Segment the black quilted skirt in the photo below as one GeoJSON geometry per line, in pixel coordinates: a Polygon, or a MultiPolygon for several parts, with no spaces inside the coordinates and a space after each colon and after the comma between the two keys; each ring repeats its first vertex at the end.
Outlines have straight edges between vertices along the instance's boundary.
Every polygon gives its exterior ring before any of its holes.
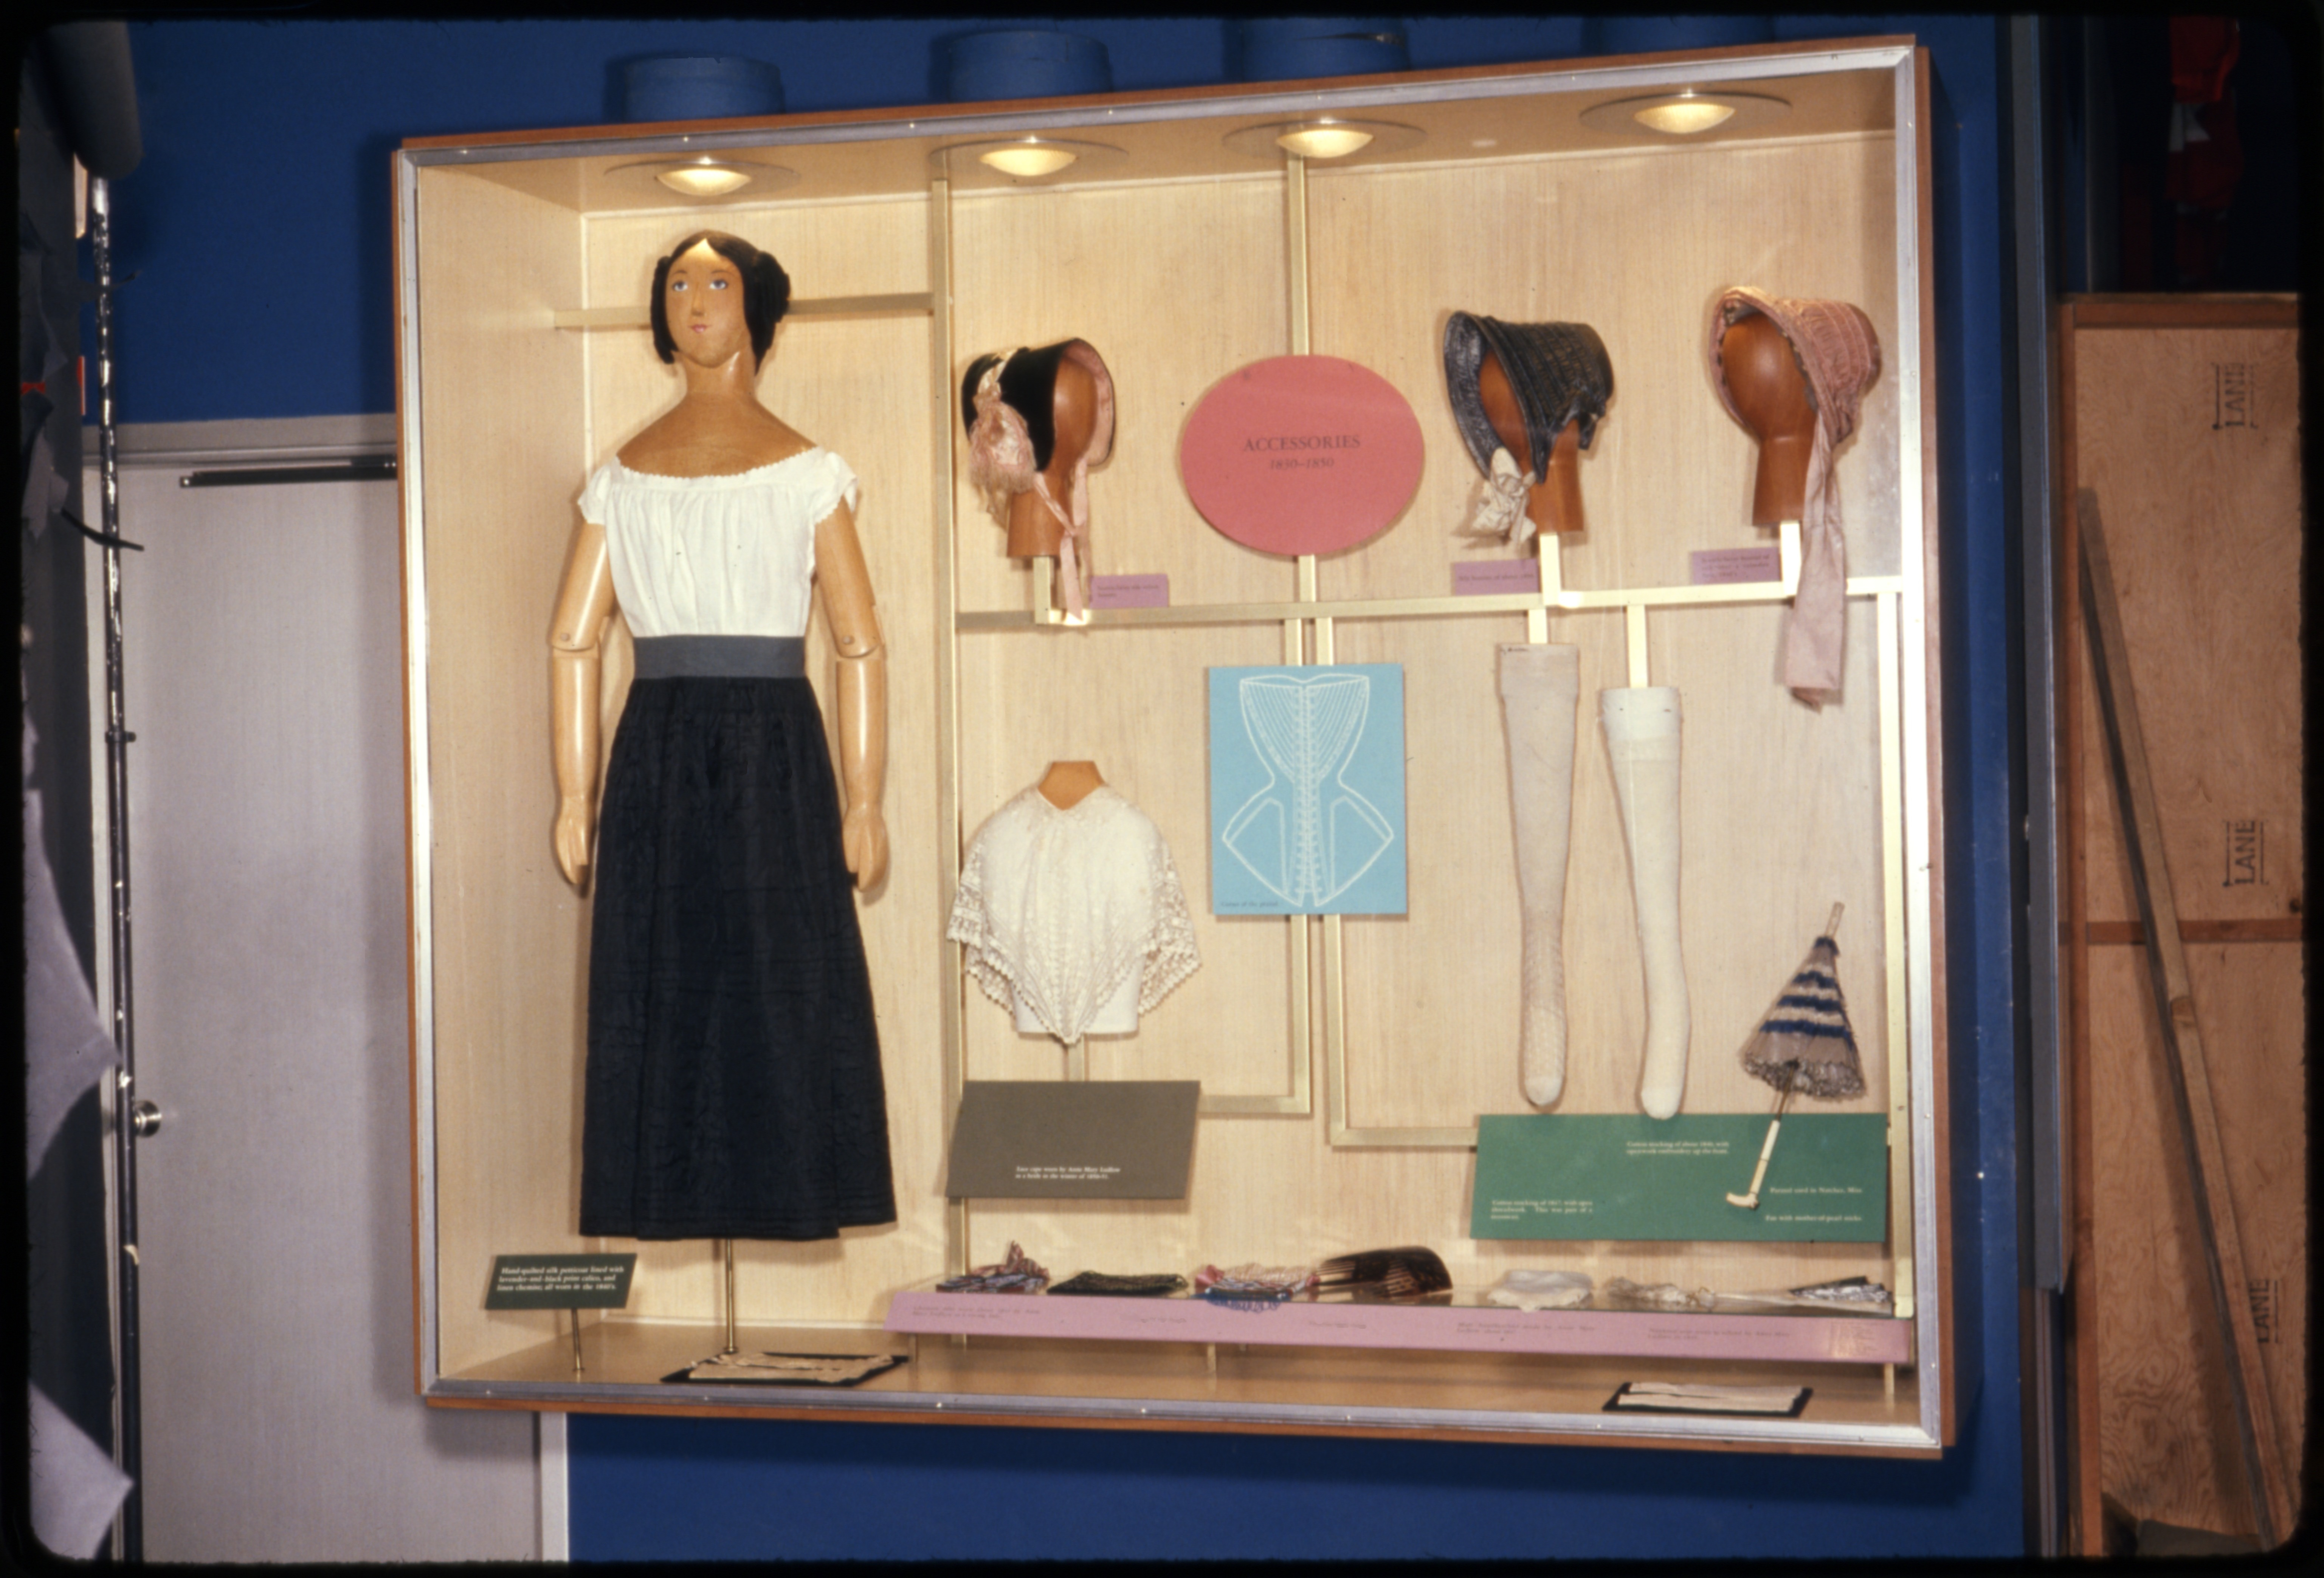
{"type": "Polygon", "coordinates": [[[637,1238],[829,1239],[843,1226],[891,1223],[895,1215],[878,1036],[828,748],[813,691],[804,678],[641,678],[633,683],[614,742],[601,809],[590,962],[580,1233],[637,1238]]]}

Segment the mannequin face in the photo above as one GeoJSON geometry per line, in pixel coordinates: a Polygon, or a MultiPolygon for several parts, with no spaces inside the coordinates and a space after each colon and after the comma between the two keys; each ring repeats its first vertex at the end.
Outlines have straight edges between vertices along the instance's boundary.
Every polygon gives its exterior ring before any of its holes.
{"type": "Polygon", "coordinates": [[[665,285],[664,312],[678,355],[698,365],[714,368],[751,352],[751,337],[743,306],[743,282],[738,267],[702,242],[671,262],[665,285]]]}

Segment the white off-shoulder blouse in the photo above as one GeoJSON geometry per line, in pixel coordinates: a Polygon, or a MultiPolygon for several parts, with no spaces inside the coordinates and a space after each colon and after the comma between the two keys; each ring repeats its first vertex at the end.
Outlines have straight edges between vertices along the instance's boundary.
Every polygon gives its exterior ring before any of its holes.
{"type": "Polygon", "coordinates": [[[729,476],[677,477],[636,472],[613,456],[591,475],[578,500],[583,518],[605,529],[617,601],[633,636],[647,638],[673,635],[804,636],[808,620],[815,566],[815,529],[842,501],[855,506],[858,481],[844,459],[816,446],[778,462],[729,476]]]}

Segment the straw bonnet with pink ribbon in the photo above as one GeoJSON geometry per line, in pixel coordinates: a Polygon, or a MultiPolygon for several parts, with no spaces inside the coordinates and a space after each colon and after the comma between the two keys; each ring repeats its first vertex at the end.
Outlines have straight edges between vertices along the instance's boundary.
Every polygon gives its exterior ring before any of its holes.
{"type": "Polygon", "coordinates": [[[1763,314],[1779,329],[1794,352],[1817,417],[1804,490],[1802,568],[1784,654],[1784,682],[1805,701],[1817,704],[1838,696],[1841,682],[1846,563],[1839,487],[1833,455],[1857,427],[1861,396],[1881,372],[1881,350],[1872,324],[1861,308],[1842,301],[1778,298],[1751,287],[1731,287],[1720,295],[1711,315],[1707,352],[1715,387],[1729,415],[1743,421],[1728,384],[1721,358],[1722,341],[1730,325],[1753,313],[1763,314]]]}

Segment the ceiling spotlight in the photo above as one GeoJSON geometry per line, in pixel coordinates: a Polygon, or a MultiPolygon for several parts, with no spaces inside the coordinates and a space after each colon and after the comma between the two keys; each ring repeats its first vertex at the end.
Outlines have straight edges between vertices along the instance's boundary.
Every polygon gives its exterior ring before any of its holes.
{"type": "Polygon", "coordinates": [[[1688,135],[1709,130],[1730,119],[1736,112],[1733,106],[1720,101],[1689,95],[1679,102],[1651,105],[1633,111],[1633,118],[1649,128],[1674,135],[1688,135]]]}
{"type": "Polygon", "coordinates": [[[1329,124],[1318,124],[1282,133],[1275,138],[1277,144],[1291,153],[1305,158],[1328,160],[1345,156],[1374,142],[1374,133],[1351,125],[1329,124]]]}
{"type": "Polygon", "coordinates": [[[1418,128],[1391,123],[1330,116],[1245,126],[1226,133],[1221,141],[1231,150],[1259,159],[1279,161],[1286,153],[1298,158],[1323,161],[1343,158],[1363,150],[1376,156],[1412,147],[1425,139],[1418,128]]]}
{"type": "Polygon", "coordinates": [[[928,153],[928,169],[935,174],[958,179],[983,177],[990,186],[989,171],[1014,181],[1038,180],[1080,164],[1082,176],[1127,161],[1123,150],[1106,144],[1045,135],[1021,135],[1009,138],[989,138],[942,146],[928,153]]]}
{"type": "Polygon", "coordinates": [[[978,154],[980,162],[1010,176],[1021,179],[1032,179],[1051,175],[1075,162],[1079,155],[1071,149],[1027,138],[1024,142],[987,150],[978,154]]]}
{"type": "Polygon", "coordinates": [[[749,186],[756,197],[794,185],[800,179],[798,173],[789,168],[721,155],[653,158],[614,166],[605,170],[605,179],[634,191],[649,180],[683,197],[700,200],[725,197],[749,186]]]}
{"type": "Polygon", "coordinates": [[[1787,101],[1763,95],[1722,92],[1710,93],[1688,89],[1674,93],[1611,101],[1585,109],[1581,117],[1582,124],[1597,131],[1635,135],[1638,127],[1671,136],[1694,136],[1716,129],[1738,130],[1773,121],[1789,113],[1787,101]]]}
{"type": "Polygon", "coordinates": [[[752,176],[745,170],[705,159],[696,162],[681,165],[659,171],[656,178],[665,187],[687,196],[706,197],[724,196],[751,183],[752,176]]]}

